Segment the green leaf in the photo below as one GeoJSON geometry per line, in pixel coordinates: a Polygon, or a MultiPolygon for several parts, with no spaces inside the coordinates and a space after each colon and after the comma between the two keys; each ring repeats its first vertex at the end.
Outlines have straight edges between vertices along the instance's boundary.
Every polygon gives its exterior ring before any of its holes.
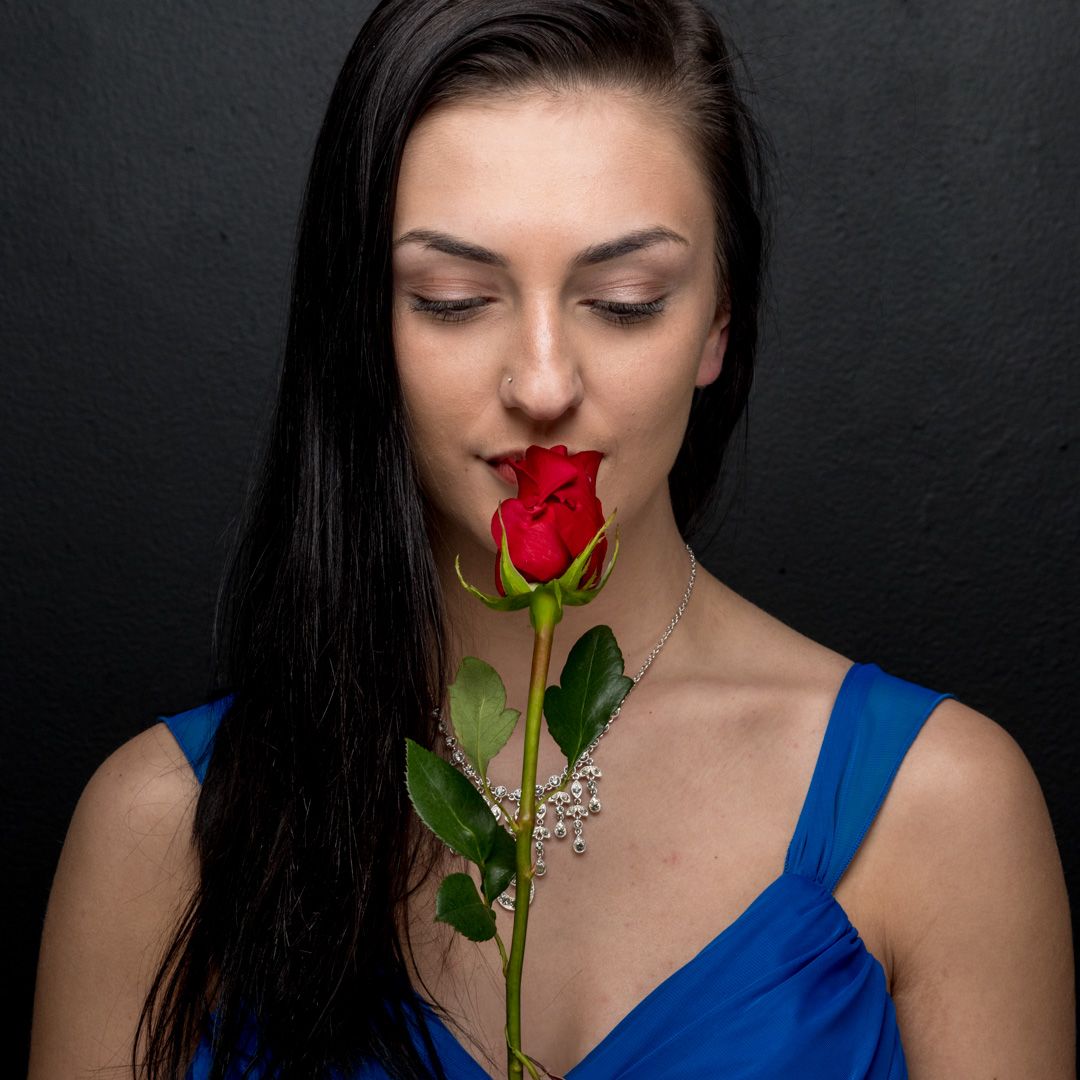
{"type": "Polygon", "coordinates": [[[482,875],[484,895],[490,904],[507,888],[516,870],[516,841],[504,828],[499,827],[491,853],[483,868],[482,875]]]}
{"type": "Polygon", "coordinates": [[[577,641],[571,650],[561,675],[561,686],[549,686],[545,692],[544,709],[549,731],[566,757],[571,770],[587,746],[599,735],[614,709],[619,706],[634,682],[623,674],[623,657],[610,627],[600,625],[589,630],[577,641]]]}
{"type": "Polygon", "coordinates": [[[520,711],[506,708],[506,694],[504,684],[495,669],[483,661],[473,657],[465,657],[459,667],[455,682],[448,687],[452,724],[460,747],[466,754],[475,769],[486,779],[489,763],[505,745],[519,718],[520,711]]]}
{"type": "Polygon", "coordinates": [[[496,833],[502,830],[485,800],[469,780],[449,763],[410,739],[406,739],[407,747],[406,785],[409,797],[423,822],[456,853],[479,865],[483,864],[491,853],[496,840],[496,833]]]}
{"type": "Polygon", "coordinates": [[[477,942],[488,940],[496,934],[496,922],[494,912],[483,901],[472,878],[466,873],[453,873],[444,878],[437,892],[435,921],[447,923],[470,940],[477,942]]]}

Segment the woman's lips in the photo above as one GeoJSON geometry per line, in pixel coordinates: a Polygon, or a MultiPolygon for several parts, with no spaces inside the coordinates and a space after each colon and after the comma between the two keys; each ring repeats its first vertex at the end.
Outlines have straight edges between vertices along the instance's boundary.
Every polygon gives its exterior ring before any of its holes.
{"type": "Polygon", "coordinates": [[[517,487],[517,475],[509,463],[506,459],[492,461],[488,461],[488,464],[499,478],[505,483],[513,487],[517,487]]]}

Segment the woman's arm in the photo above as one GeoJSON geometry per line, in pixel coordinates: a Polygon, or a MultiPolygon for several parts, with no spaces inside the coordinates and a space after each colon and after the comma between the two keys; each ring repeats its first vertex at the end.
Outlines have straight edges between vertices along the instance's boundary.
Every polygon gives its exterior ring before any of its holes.
{"type": "Polygon", "coordinates": [[[99,1068],[120,1069],[108,1075],[130,1075],[132,1040],[143,1000],[162,956],[178,909],[194,883],[195,863],[190,847],[191,822],[199,786],[181,751],[162,723],[122,745],[95,773],[78,802],[62,851],[47,908],[37,974],[29,1074],[31,1080],[84,1078],[99,1068]]]}
{"type": "Polygon", "coordinates": [[[913,745],[894,786],[897,797],[887,818],[893,857],[887,876],[890,885],[888,949],[893,964],[893,996],[911,1080],[989,1080],[994,1077],[1016,1080],[1068,1080],[1075,1077],[1074,974],[1069,909],[1061,865],[1042,791],[1022,751],[1002,727],[951,700],[936,709],[913,745]]]}

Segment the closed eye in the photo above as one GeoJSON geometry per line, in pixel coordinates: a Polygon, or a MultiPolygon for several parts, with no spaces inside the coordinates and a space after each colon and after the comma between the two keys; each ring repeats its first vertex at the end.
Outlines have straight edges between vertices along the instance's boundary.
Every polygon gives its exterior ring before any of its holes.
{"type": "MultiPolygon", "coordinates": [[[[590,301],[587,306],[607,321],[622,326],[631,325],[645,320],[662,312],[666,305],[666,297],[660,297],[651,301],[637,304],[609,301],[590,301]]],[[[469,313],[487,304],[486,298],[478,297],[456,300],[433,300],[414,295],[410,303],[412,310],[431,314],[433,318],[446,322],[463,322],[475,317],[469,313]]]]}
{"type": "Polygon", "coordinates": [[[436,319],[446,322],[461,322],[473,318],[468,312],[485,304],[486,300],[481,297],[470,298],[459,300],[431,300],[414,295],[409,306],[415,311],[430,313],[436,319]]]}
{"type": "Polygon", "coordinates": [[[603,301],[594,301],[589,304],[593,311],[598,311],[602,317],[619,325],[630,325],[647,319],[662,312],[666,304],[666,297],[660,297],[651,301],[637,304],[603,301]]]}

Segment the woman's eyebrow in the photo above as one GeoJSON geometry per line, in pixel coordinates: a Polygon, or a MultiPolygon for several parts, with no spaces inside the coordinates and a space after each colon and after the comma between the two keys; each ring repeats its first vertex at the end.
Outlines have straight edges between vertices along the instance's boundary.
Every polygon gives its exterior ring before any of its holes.
{"type": "MultiPolygon", "coordinates": [[[[689,241],[681,235],[669,229],[658,226],[634,231],[614,240],[605,241],[589,247],[575,255],[570,264],[573,269],[602,263],[665,241],[670,241],[689,246],[689,241]]],[[[501,254],[445,233],[434,230],[418,229],[408,231],[394,241],[394,248],[409,242],[420,243],[427,249],[436,250],[459,258],[505,268],[509,261],[501,254]]]]}

